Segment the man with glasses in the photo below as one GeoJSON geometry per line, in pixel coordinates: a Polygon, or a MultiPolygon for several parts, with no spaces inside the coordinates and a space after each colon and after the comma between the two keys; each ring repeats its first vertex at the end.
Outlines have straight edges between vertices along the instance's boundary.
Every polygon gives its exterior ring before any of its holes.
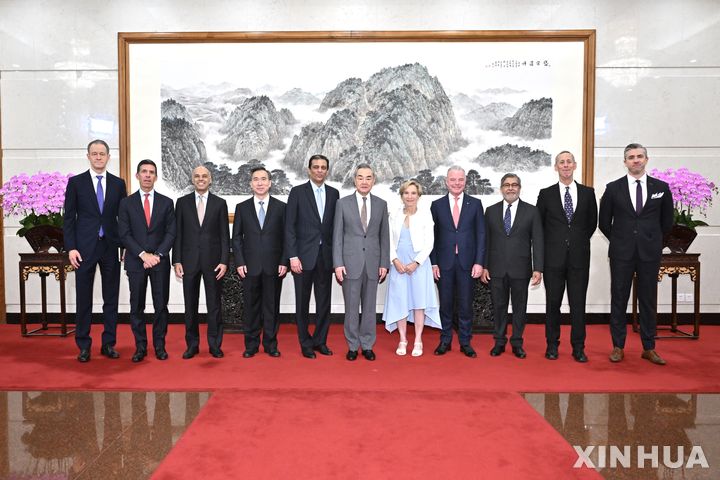
{"type": "Polygon", "coordinates": [[[539,285],[542,278],[544,255],[544,244],[541,218],[536,207],[520,200],[521,182],[519,176],[513,173],[506,173],[501,180],[501,191],[503,200],[489,207],[485,214],[486,225],[488,261],[481,278],[484,283],[490,283],[491,294],[494,310],[494,334],[495,344],[490,352],[490,356],[499,356],[504,352],[507,341],[507,323],[508,303],[511,298],[513,308],[512,319],[512,335],[510,339],[513,354],[518,358],[523,359],[527,356],[523,346],[523,335],[527,314],[528,281],[533,287],[539,285]]]}

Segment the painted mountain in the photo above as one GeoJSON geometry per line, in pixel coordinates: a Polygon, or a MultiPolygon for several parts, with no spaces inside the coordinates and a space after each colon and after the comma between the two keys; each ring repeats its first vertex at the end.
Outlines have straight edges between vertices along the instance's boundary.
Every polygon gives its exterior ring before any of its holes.
{"type": "Polygon", "coordinates": [[[512,116],[499,123],[497,128],[504,132],[505,134],[531,140],[538,139],[546,139],[551,137],[552,131],[552,99],[543,97],[537,100],[532,100],[526,103],[512,116]]]}
{"type": "Polygon", "coordinates": [[[335,160],[330,179],[347,184],[351,183],[355,167],[361,163],[371,163],[379,181],[391,181],[398,176],[411,176],[424,169],[433,169],[447,162],[448,155],[466,145],[456,121],[451,102],[437,78],[429,75],[425,66],[415,63],[380,70],[366,81],[356,78],[346,79],[325,95],[319,108],[319,112],[334,111],[326,122],[313,122],[303,127],[299,135],[295,135],[283,163],[293,171],[303,174],[307,158],[312,154],[321,153],[335,160]]]}
{"type": "Polygon", "coordinates": [[[194,168],[201,165],[207,161],[206,149],[198,128],[183,105],[171,98],[162,102],[161,107],[161,161],[163,180],[174,187],[177,191],[182,191],[191,185],[191,173],[194,168]]]}
{"type": "Polygon", "coordinates": [[[271,99],[265,95],[250,97],[241,102],[231,114],[219,131],[224,137],[218,144],[218,149],[228,155],[232,160],[245,162],[251,159],[265,159],[271,150],[284,148],[283,138],[289,136],[291,132],[291,125],[297,123],[292,113],[286,109],[277,110],[271,99]]]}
{"type": "Polygon", "coordinates": [[[534,150],[526,146],[520,146],[512,144],[505,144],[500,146],[491,148],[479,155],[476,159],[476,163],[481,167],[490,167],[496,172],[535,172],[544,167],[551,166],[551,155],[541,150],[534,150]]]}

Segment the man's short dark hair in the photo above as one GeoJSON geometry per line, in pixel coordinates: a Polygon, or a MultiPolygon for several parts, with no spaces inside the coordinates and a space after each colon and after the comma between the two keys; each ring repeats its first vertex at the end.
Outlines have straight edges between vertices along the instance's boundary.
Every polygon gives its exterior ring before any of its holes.
{"type": "Polygon", "coordinates": [[[521,186],[521,180],[519,176],[517,174],[513,173],[506,173],[502,178],[500,184],[501,186],[506,182],[504,181],[510,178],[515,178],[517,179],[517,183],[521,186]]]}
{"type": "Polygon", "coordinates": [[[628,157],[627,156],[627,152],[634,149],[642,149],[646,158],[647,158],[647,151],[646,147],[638,143],[630,143],[625,147],[624,152],[624,158],[628,157]]]}
{"type": "Polygon", "coordinates": [[[256,166],[258,167],[253,167],[251,170],[251,179],[255,172],[260,171],[264,171],[267,173],[269,181],[270,180],[272,180],[272,176],[271,173],[266,167],[262,166],[256,166]]]}
{"type": "Polygon", "coordinates": [[[90,149],[92,145],[96,144],[100,144],[104,146],[106,150],[106,153],[110,154],[109,153],[109,147],[107,143],[103,140],[99,139],[96,139],[92,141],[87,145],[87,152],[90,153],[90,149]]]}
{"type": "Polygon", "coordinates": [[[308,168],[312,168],[312,162],[315,160],[324,160],[326,163],[327,168],[329,169],[329,161],[327,157],[323,155],[319,154],[316,154],[311,156],[308,162],[308,168]]]}
{"type": "Polygon", "coordinates": [[[157,167],[154,161],[153,161],[149,159],[144,159],[139,162],[137,166],[136,173],[140,173],[140,171],[143,165],[151,165],[155,168],[155,172],[157,175],[157,167]]]}

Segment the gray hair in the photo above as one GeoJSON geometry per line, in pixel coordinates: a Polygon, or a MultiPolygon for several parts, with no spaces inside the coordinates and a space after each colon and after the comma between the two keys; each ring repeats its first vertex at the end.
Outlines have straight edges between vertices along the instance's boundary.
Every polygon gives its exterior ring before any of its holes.
{"type": "Polygon", "coordinates": [[[355,170],[355,176],[357,176],[359,170],[362,169],[370,169],[374,177],[374,172],[372,168],[369,164],[365,163],[361,163],[359,164],[358,164],[355,170]]]}
{"type": "Polygon", "coordinates": [[[631,143],[625,147],[624,152],[624,158],[627,158],[627,152],[634,149],[642,149],[644,153],[645,157],[647,157],[647,149],[642,145],[638,143],[631,143]]]}
{"type": "Polygon", "coordinates": [[[560,155],[567,154],[568,154],[571,156],[573,163],[577,163],[576,162],[574,155],[569,151],[565,150],[563,150],[556,155],[555,160],[555,164],[557,164],[559,160],[560,155]]]}
{"type": "Polygon", "coordinates": [[[463,167],[462,167],[458,165],[453,165],[449,167],[447,171],[447,174],[448,176],[451,171],[460,171],[465,175],[466,173],[463,167]]]}
{"type": "Polygon", "coordinates": [[[502,178],[500,183],[501,187],[504,183],[506,179],[511,178],[517,178],[517,181],[520,186],[522,185],[520,177],[516,174],[514,173],[506,173],[502,178]]]}

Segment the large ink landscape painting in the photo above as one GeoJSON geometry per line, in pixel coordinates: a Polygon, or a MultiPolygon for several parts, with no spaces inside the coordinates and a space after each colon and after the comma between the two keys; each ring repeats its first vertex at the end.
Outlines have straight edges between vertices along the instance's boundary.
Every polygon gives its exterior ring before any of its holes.
{"type": "Polygon", "coordinates": [[[361,163],[371,163],[377,175],[375,193],[386,197],[395,196],[400,182],[416,177],[431,195],[445,194],[444,177],[448,166],[457,164],[467,169],[468,194],[498,196],[499,179],[505,172],[517,172],[523,180],[523,197],[533,203],[538,189],[556,180],[552,159],[560,150],[572,150],[578,160],[578,178],[582,179],[583,153],[583,45],[571,42],[319,42],[315,43],[230,43],[139,45],[142,49],[130,57],[132,164],[142,156],[160,160],[158,188],[175,197],[191,190],[190,177],[194,167],[204,165],[212,171],[214,192],[230,198],[249,195],[250,169],[261,164],[273,172],[272,194],[286,195],[292,186],[306,181],[306,163],[311,154],[322,153],[331,160],[330,183],[350,193],[355,166],[361,163]]]}

